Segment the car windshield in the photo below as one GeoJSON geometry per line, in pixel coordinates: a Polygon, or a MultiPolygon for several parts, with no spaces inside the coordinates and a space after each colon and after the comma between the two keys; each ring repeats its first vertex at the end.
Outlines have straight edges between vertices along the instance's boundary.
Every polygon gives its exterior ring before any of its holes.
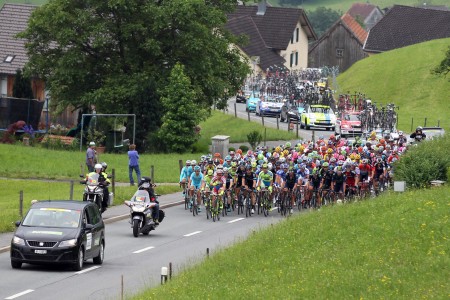
{"type": "Polygon", "coordinates": [[[311,106],[310,108],[311,112],[316,113],[332,113],[331,109],[328,107],[315,107],[311,106]]]}
{"type": "Polygon", "coordinates": [[[75,228],[79,227],[80,221],[81,211],[77,210],[66,209],[58,208],[38,208],[34,209],[32,208],[28,213],[25,218],[22,225],[26,226],[41,227],[47,227],[70,228],[75,228]]]}
{"type": "Polygon", "coordinates": [[[352,114],[345,114],[344,116],[344,120],[349,121],[359,121],[358,115],[352,114]]]}

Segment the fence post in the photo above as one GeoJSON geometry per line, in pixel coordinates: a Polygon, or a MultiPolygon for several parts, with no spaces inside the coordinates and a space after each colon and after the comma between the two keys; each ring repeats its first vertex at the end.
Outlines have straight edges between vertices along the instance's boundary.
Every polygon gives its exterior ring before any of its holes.
{"type": "Polygon", "coordinates": [[[410,131],[412,132],[413,128],[413,116],[411,119],[411,127],[410,131]]]}
{"type": "Polygon", "coordinates": [[[72,179],[70,182],[70,193],[69,200],[73,200],[74,183],[74,182],[72,179]]]}
{"type": "Polygon", "coordinates": [[[426,127],[427,121],[427,117],[425,117],[424,123],[424,127],[426,127]]]}
{"type": "Polygon", "coordinates": [[[297,121],[296,126],[296,136],[298,139],[299,135],[299,125],[297,121]]]}
{"type": "Polygon", "coordinates": [[[248,115],[248,120],[250,123],[250,111],[247,111],[248,115]]]}
{"type": "Polygon", "coordinates": [[[181,174],[182,167],[183,169],[183,164],[182,160],[179,160],[179,171],[181,174]]]}
{"type": "Polygon", "coordinates": [[[279,131],[279,118],[278,114],[276,118],[277,122],[277,128],[279,131]]]}
{"type": "Polygon", "coordinates": [[[264,146],[266,146],[266,134],[267,128],[264,128],[264,146]]]}
{"type": "Polygon", "coordinates": [[[440,120],[438,120],[438,122],[437,127],[440,127],[440,120]]]}
{"type": "MultiPolygon", "coordinates": [[[[112,172],[112,192],[114,196],[115,194],[115,170],[113,167],[112,172]]],[[[139,185],[139,182],[138,183],[139,185]]]]}
{"type": "Polygon", "coordinates": [[[312,133],[312,142],[315,143],[315,130],[313,130],[312,133]]]}
{"type": "Polygon", "coordinates": [[[234,106],[235,118],[237,118],[237,105],[235,101],[234,106]]]}
{"type": "Polygon", "coordinates": [[[155,166],[151,165],[151,178],[153,183],[155,183],[154,174],[154,167],[155,166]]]}
{"type": "Polygon", "coordinates": [[[262,124],[264,127],[264,116],[260,116],[262,117],[262,124]]]}
{"type": "Polygon", "coordinates": [[[19,193],[19,209],[20,217],[23,218],[23,191],[22,189],[19,193]]]}

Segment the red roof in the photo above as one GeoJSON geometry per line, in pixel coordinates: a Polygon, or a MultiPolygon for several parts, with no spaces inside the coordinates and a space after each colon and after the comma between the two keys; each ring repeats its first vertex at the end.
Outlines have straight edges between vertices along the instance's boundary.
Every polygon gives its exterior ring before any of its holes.
{"type": "Polygon", "coordinates": [[[353,32],[354,34],[363,45],[368,35],[368,33],[361,26],[352,16],[347,13],[341,17],[341,19],[346,26],[347,26],[349,30],[353,32]]]}
{"type": "Polygon", "coordinates": [[[349,14],[354,18],[359,15],[360,16],[364,19],[366,19],[370,14],[376,7],[376,6],[371,4],[365,3],[354,3],[350,9],[346,12],[349,14]]]}

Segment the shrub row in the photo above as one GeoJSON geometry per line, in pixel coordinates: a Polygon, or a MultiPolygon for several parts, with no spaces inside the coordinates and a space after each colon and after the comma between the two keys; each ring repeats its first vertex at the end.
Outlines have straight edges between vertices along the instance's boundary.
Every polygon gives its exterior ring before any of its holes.
{"type": "Polygon", "coordinates": [[[417,188],[428,187],[431,180],[439,180],[448,181],[450,174],[449,170],[450,166],[450,156],[448,155],[450,147],[450,138],[448,133],[443,137],[433,139],[435,140],[423,142],[416,146],[411,146],[408,150],[396,164],[395,167],[395,180],[404,181],[406,182],[407,186],[417,188]]]}

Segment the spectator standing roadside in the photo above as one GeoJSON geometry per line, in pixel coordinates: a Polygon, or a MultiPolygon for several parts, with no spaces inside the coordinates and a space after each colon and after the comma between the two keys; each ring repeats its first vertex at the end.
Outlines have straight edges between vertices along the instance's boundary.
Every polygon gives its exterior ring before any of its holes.
{"type": "Polygon", "coordinates": [[[133,174],[133,170],[135,170],[137,177],[137,178],[138,185],[141,179],[141,175],[139,167],[139,155],[137,151],[134,149],[136,149],[136,145],[132,143],[129,147],[128,155],[129,159],[129,175],[130,185],[133,186],[134,184],[133,174]]]}
{"type": "Polygon", "coordinates": [[[89,146],[86,152],[86,163],[88,170],[89,174],[91,172],[94,172],[94,167],[96,163],[96,155],[95,146],[95,142],[91,142],[90,141],[89,146]]]}

